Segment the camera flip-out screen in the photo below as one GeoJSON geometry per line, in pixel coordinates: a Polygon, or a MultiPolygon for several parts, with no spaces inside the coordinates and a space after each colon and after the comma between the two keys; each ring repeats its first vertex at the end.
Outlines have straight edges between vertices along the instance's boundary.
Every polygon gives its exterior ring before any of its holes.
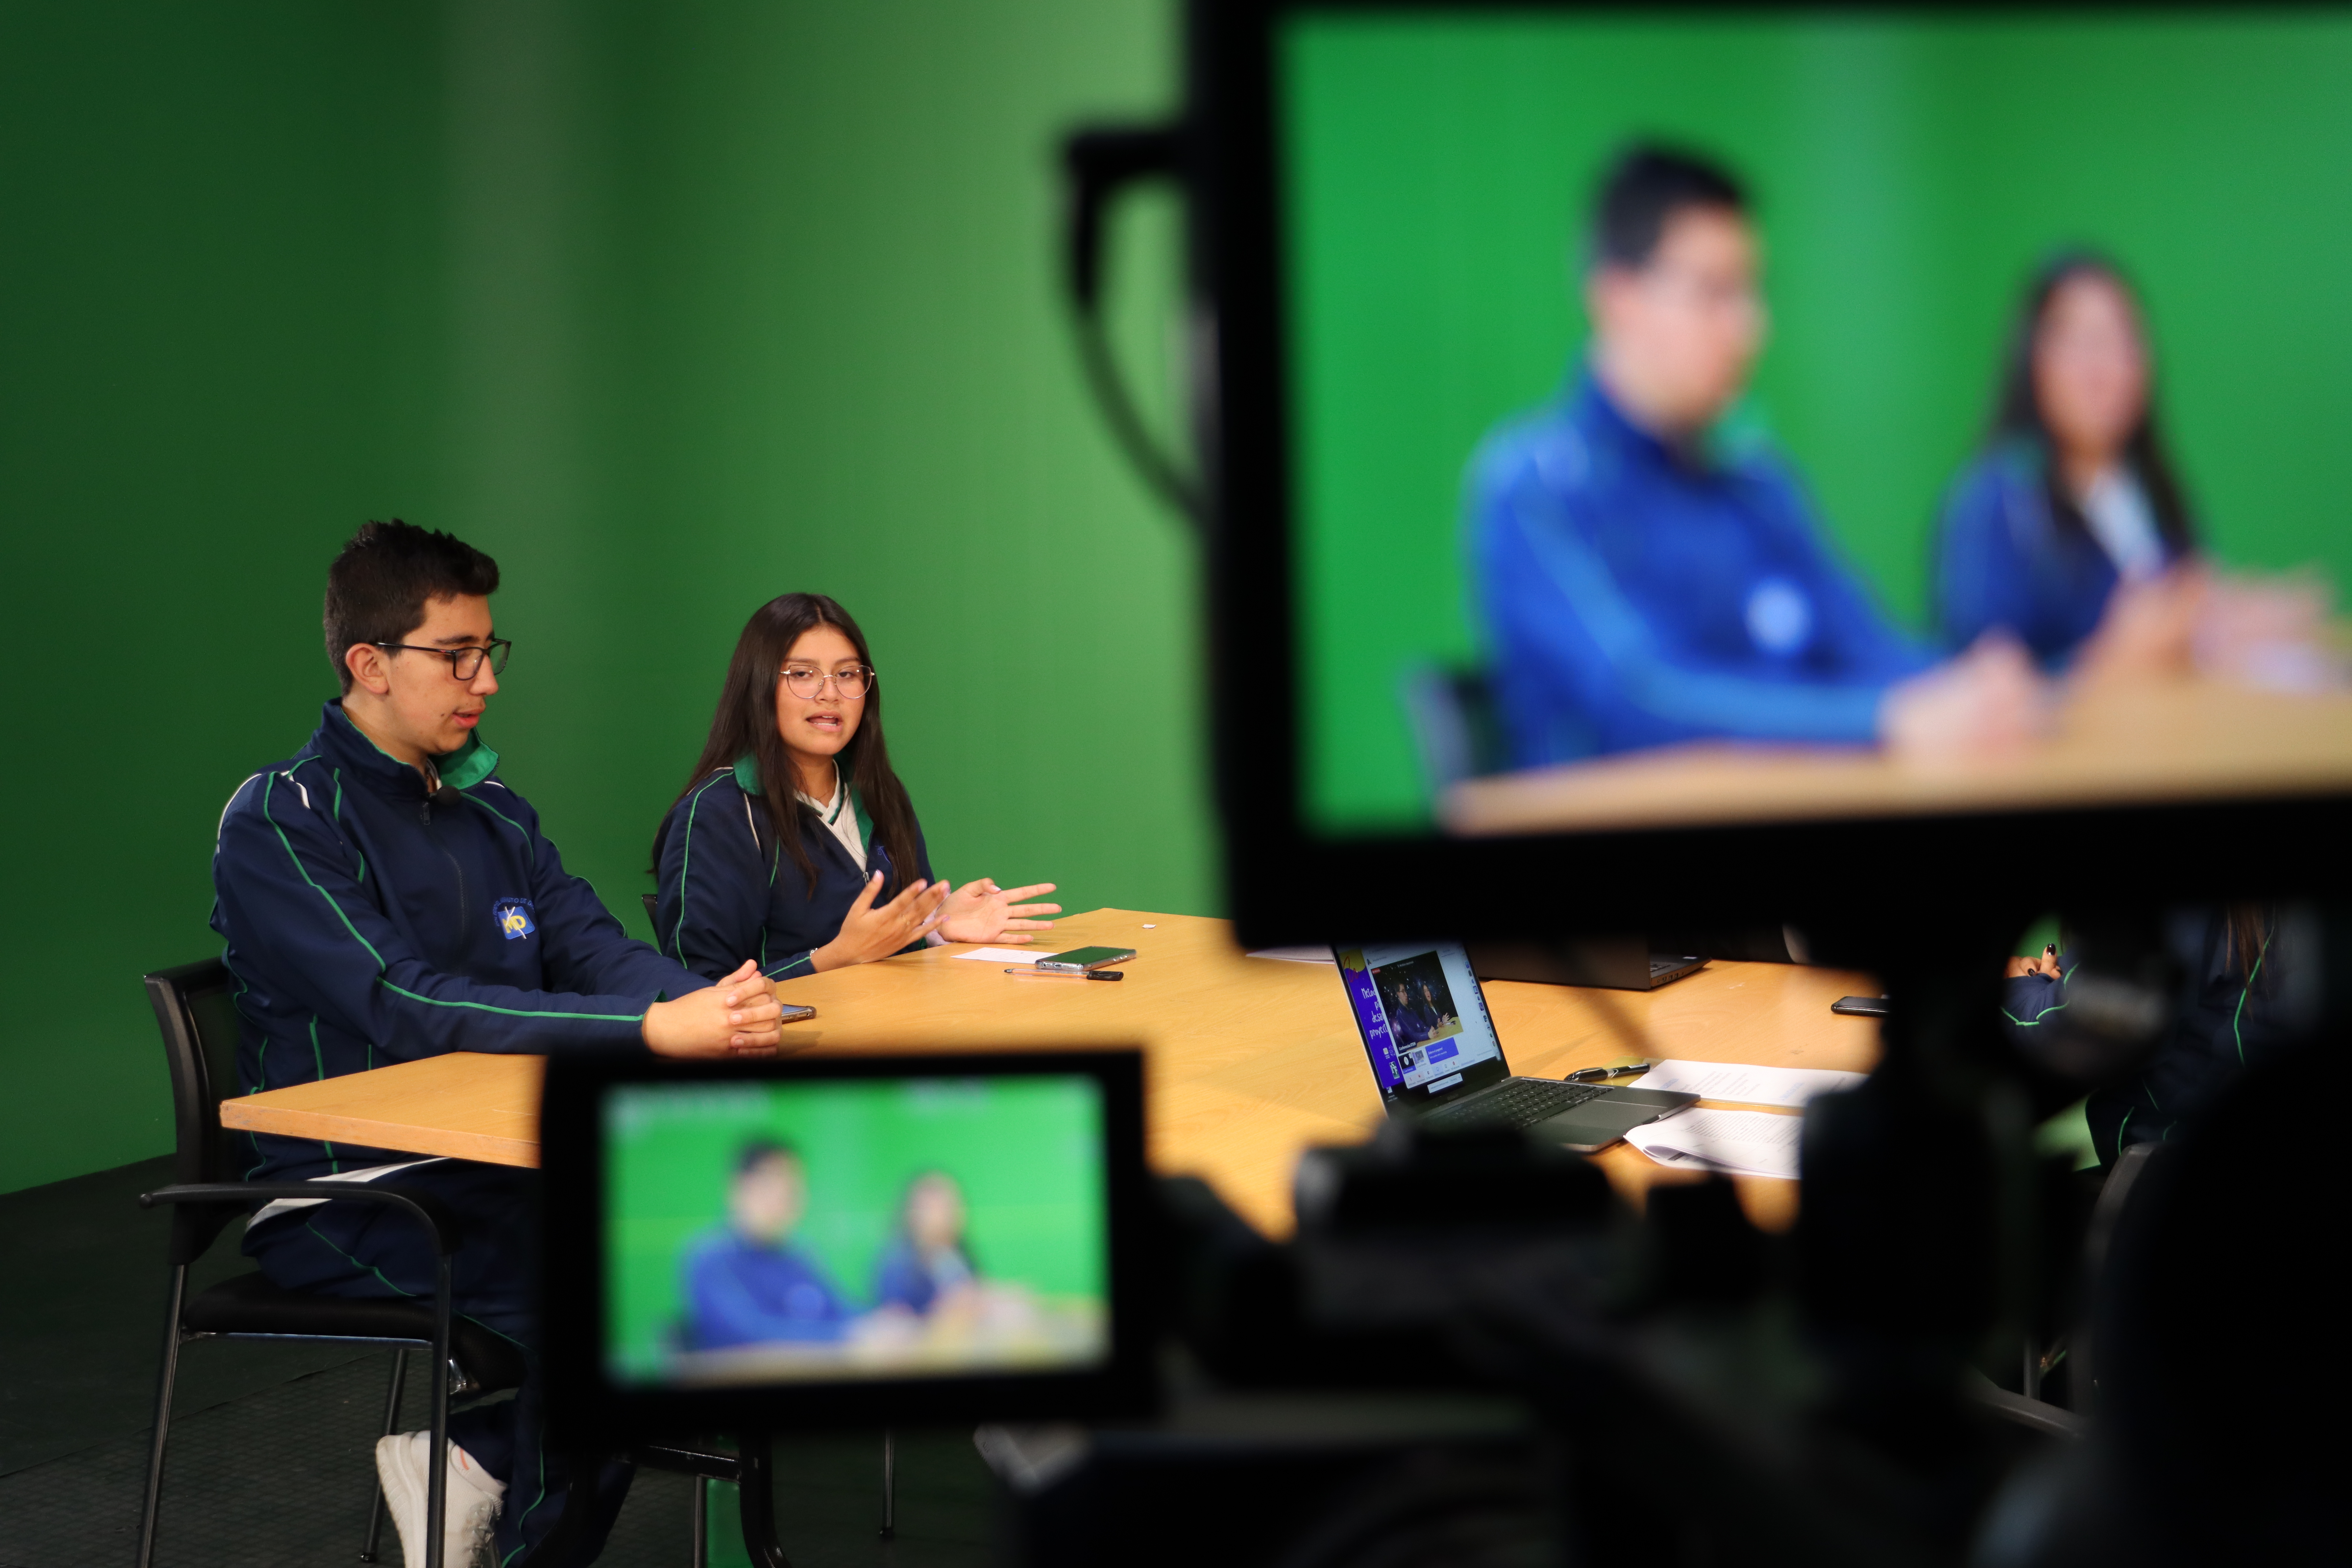
{"type": "Polygon", "coordinates": [[[1144,1385],[1129,1222],[1141,1185],[1139,1078],[1132,1054],[1088,1053],[1028,1057],[896,1058],[721,1068],[610,1062],[554,1064],[546,1110],[551,1406],[564,1429],[611,1435],[910,1420],[1087,1415],[1136,1406],[1144,1385]]]}
{"type": "Polygon", "coordinates": [[[2065,847],[2036,870],[2045,901],[2177,899],[2202,866],[2236,885],[2320,886],[2352,786],[2352,645],[2336,603],[2352,576],[2344,364],[2352,349],[2352,227],[2328,200],[2352,142],[2352,7],[2053,3],[2010,6],[1203,0],[1189,156],[1204,305],[1214,310],[1215,643],[1251,649],[1218,664],[1216,713],[1235,915],[1253,947],[1367,930],[1395,886],[1445,887],[1458,937],[1841,917],[1872,889],[1856,863],[1958,876],[2029,835],[2065,847]],[[2246,811],[2260,810],[2277,858],[2246,859],[2246,811]],[[2090,521],[2127,491],[2128,524],[2090,521]]]}

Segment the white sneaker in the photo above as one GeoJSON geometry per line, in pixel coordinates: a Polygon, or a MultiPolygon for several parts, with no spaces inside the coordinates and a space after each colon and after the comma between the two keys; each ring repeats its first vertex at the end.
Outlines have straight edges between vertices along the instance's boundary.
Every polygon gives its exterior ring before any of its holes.
{"type": "MultiPolygon", "coordinates": [[[[443,1568],[475,1568],[492,1541],[507,1489],[454,1441],[448,1447],[448,1479],[446,1489],[443,1568]]],[[[423,1568],[426,1562],[426,1531],[431,1444],[429,1429],[383,1436],[376,1447],[376,1465],[407,1568],[423,1568]]]]}

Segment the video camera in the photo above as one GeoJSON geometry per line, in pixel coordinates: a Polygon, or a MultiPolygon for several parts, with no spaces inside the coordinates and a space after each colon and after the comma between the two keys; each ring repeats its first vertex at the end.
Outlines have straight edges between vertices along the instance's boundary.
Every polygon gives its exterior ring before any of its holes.
{"type": "MultiPolygon", "coordinates": [[[[1851,1303],[1822,1300],[1858,1272],[1842,1247],[1758,1231],[1725,1179],[1654,1188],[1636,1215],[1589,1160],[1505,1132],[1391,1122],[1368,1144],[1309,1151],[1297,1174],[1297,1236],[1279,1244],[1251,1229],[1199,1181],[1144,1175],[1139,1058],[1129,1051],[887,1058],[698,1068],[609,1058],[554,1062],[546,1103],[551,1433],[583,1453],[800,1429],[970,1422],[1007,1492],[1013,1559],[1034,1568],[1102,1561],[1285,1563],[1794,1561],[1865,1564],[1960,1560],[2038,1487],[2056,1497],[2074,1470],[2125,1461],[2085,1447],[2071,1413],[1999,1393],[1970,1369],[1958,1316],[1867,1332],[1851,1303]]],[[[2161,1210],[2146,1205],[2110,1237],[2126,1270],[2178,1265],[2161,1210]]],[[[2238,1159],[2249,1131],[2242,1115],[2191,1147],[2160,1206],[2238,1159]]],[[[2126,1396],[2152,1405],[2146,1323],[2109,1312],[2144,1367],[2126,1396]]],[[[1823,1159],[1855,1105],[1812,1118],[1806,1157],[1823,1159]]],[[[2138,1483],[2095,1486],[2074,1511],[2105,1518],[2138,1483]]]]}

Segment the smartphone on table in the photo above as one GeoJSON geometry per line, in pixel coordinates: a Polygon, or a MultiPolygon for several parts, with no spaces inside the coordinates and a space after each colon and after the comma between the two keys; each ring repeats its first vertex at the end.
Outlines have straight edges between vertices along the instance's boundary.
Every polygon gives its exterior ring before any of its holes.
{"type": "Polygon", "coordinates": [[[1089,946],[1037,958],[1034,964],[1038,970],[1055,973],[1080,973],[1122,963],[1136,956],[1135,949],[1106,946],[1089,946]]]}

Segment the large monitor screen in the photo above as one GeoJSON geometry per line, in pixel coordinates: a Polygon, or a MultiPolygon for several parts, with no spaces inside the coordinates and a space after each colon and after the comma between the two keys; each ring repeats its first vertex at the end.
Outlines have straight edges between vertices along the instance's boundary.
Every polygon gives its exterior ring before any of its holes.
{"type": "MultiPolygon", "coordinates": [[[[1265,311],[1228,309],[1228,420],[1265,370],[1278,461],[1229,429],[1238,486],[1272,475],[1276,494],[1233,515],[1284,519],[1293,820],[1305,842],[1594,834],[2336,796],[2352,788],[2352,705],[2332,594],[2352,566],[2352,447],[2337,433],[2352,413],[2352,16],[2337,9],[1803,10],[1276,5],[1254,9],[1263,116],[1264,191],[1267,232],[1225,219],[1226,244],[1265,244],[1265,311]]],[[[1249,734],[1254,793],[1273,737],[1249,734]]],[[[1265,576],[1267,557],[1236,549],[1234,571],[1265,576]]]]}

